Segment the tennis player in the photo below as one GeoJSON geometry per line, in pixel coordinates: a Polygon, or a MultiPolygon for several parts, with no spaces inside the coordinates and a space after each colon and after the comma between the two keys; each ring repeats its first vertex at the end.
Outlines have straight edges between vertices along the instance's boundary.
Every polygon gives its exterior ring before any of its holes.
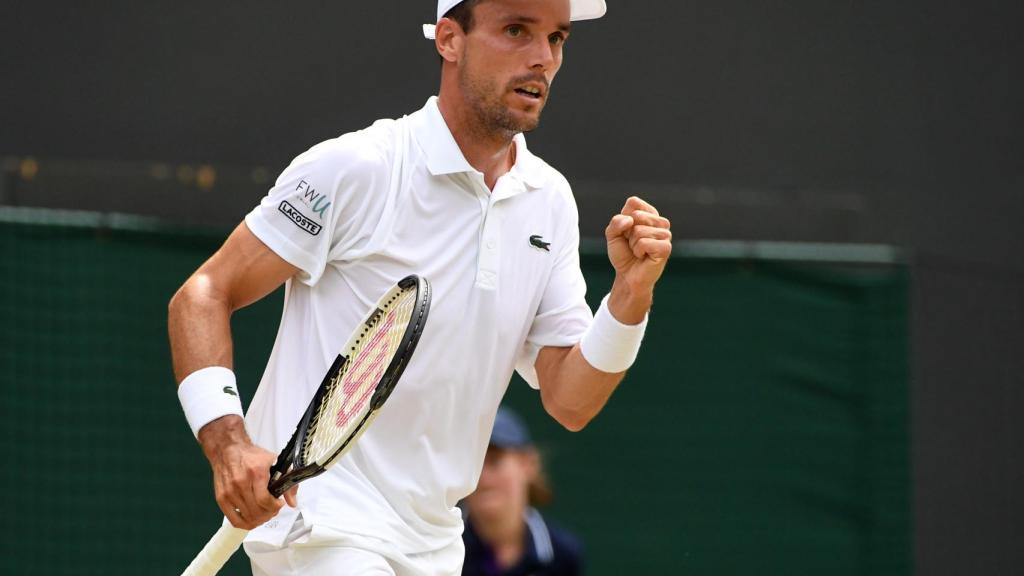
{"type": "Polygon", "coordinates": [[[605,0],[439,0],[435,25],[423,27],[442,60],[439,94],[414,113],[318,144],[296,158],[220,249],[189,278],[170,302],[169,329],[179,396],[188,421],[212,467],[216,501],[231,525],[252,530],[245,545],[256,575],[380,574],[457,575],[463,562],[462,519],[456,503],[475,489],[496,411],[514,370],[539,391],[545,410],[569,430],[580,430],[601,410],[637,355],[656,283],[671,253],[670,223],[649,203],[632,196],[606,226],[608,254],[616,273],[613,287],[595,314],[588,308],[578,254],[578,215],[570,187],[563,176],[529,151],[523,134],[536,128],[562,62],[571,22],[602,17],[605,0]],[[410,272],[431,280],[433,305],[416,353],[392,397],[357,445],[333,469],[277,500],[267,493],[268,471],[344,340],[381,293],[410,272]],[[263,377],[243,421],[232,365],[231,314],[283,285],[287,288],[280,328],[263,377]]]}

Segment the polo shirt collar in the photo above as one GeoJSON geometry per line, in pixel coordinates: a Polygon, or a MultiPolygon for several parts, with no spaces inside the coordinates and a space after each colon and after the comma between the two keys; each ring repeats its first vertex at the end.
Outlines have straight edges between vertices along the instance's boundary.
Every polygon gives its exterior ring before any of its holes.
{"type": "MultiPolygon", "coordinates": [[[[426,165],[432,175],[437,176],[466,172],[478,172],[467,161],[454,138],[439,109],[436,96],[431,96],[421,111],[410,116],[412,130],[426,157],[426,165]]],[[[523,134],[517,134],[513,140],[516,146],[516,162],[510,171],[513,176],[531,188],[542,188],[546,182],[544,175],[544,163],[529,151],[523,134]]]]}
{"type": "Polygon", "coordinates": [[[431,96],[420,112],[410,117],[413,133],[425,153],[427,167],[431,174],[436,176],[475,171],[465,158],[439,110],[436,96],[431,96]]]}
{"type": "Polygon", "coordinates": [[[533,155],[527,148],[525,136],[521,133],[514,136],[514,142],[516,146],[516,162],[512,168],[511,172],[528,186],[532,188],[540,188],[544,187],[547,181],[545,174],[545,163],[539,158],[533,155]]]}

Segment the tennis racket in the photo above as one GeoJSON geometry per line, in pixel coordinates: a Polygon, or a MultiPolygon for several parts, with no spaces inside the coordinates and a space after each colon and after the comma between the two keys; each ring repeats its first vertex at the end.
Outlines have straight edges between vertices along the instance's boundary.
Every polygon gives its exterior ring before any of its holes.
{"type": "MultiPolygon", "coordinates": [[[[363,323],[358,326],[326,374],[290,440],[271,469],[269,491],[276,499],[297,484],[321,474],[341,457],[373,420],[393,389],[412,356],[426,321],[431,301],[430,286],[426,279],[411,275],[402,280],[382,297],[363,323]]],[[[214,576],[242,543],[248,531],[224,524],[184,572],[182,576],[214,576]]]]}

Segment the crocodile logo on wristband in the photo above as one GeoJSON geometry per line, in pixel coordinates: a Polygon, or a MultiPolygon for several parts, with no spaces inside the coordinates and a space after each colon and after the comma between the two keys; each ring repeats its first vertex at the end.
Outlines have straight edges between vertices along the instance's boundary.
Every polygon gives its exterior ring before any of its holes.
{"type": "Polygon", "coordinates": [[[233,396],[237,396],[237,391],[236,393],[235,389],[230,386],[225,386],[222,391],[226,394],[232,395],[233,396]]]}

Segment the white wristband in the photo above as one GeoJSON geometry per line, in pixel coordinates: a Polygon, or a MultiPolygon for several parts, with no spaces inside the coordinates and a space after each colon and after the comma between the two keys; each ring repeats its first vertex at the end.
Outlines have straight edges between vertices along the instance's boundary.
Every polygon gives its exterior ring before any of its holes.
{"type": "Polygon", "coordinates": [[[598,370],[609,373],[625,372],[636,360],[648,321],[647,315],[639,325],[625,325],[615,319],[608,309],[607,304],[608,296],[605,297],[595,315],[593,322],[584,334],[580,342],[581,352],[589,364],[598,370]]]}
{"type": "Polygon", "coordinates": [[[210,422],[223,416],[232,414],[243,416],[242,406],[238,394],[235,375],[230,369],[222,367],[207,367],[192,373],[183,380],[178,387],[178,396],[188,422],[194,434],[197,438],[200,429],[210,422]]]}

